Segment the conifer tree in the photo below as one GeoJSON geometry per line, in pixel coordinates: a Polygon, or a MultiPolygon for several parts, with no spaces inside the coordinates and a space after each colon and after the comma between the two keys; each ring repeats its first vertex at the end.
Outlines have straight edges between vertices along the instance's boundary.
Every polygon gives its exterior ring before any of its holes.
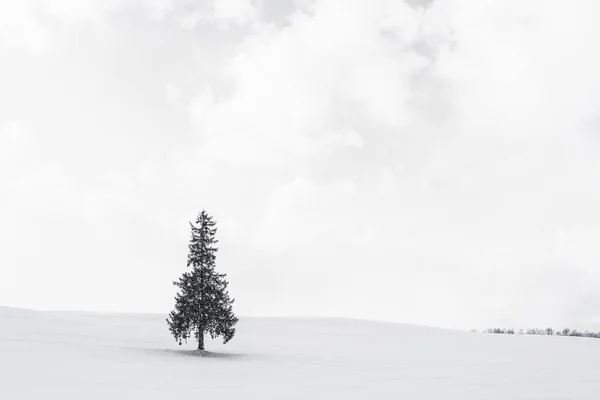
{"type": "Polygon", "coordinates": [[[239,319],[233,314],[232,305],[235,300],[230,298],[228,293],[226,275],[215,271],[216,248],[216,223],[204,209],[197,217],[195,224],[190,222],[191,232],[187,265],[190,270],[183,273],[179,280],[172,283],[180,289],[175,298],[175,307],[167,319],[169,330],[180,345],[185,342],[193,335],[198,343],[198,350],[204,350],[204,337],[207,332],[213,339],[220,336],[225,344],[232,339],[235,333],[235,326],[239,319]]]}

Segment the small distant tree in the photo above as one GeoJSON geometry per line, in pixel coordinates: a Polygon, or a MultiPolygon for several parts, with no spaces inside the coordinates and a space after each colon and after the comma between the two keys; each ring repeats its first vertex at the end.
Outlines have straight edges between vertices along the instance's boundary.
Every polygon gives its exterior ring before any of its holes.
{"type": "Polygon", "coordinates": [[[187,262],[190,271],[184,273],[174,284],[180,289],[175,298],[175,307],[167,319],[169,330],[180,345],[185,342],[193,335],[198,343],[198,350],[204,350],[204,337],[207,332],[213,339],[219,336],[223,338],[225,344],[235,336],[235,326],[238,321],[233,312],[232,307],[234,300],[230,298],[228,293],[226,275],[215,271],[216,248],[216,222],[203,210],[197,217],[195,223],[190,223],[191,229],[191,237],[187,262]]]}

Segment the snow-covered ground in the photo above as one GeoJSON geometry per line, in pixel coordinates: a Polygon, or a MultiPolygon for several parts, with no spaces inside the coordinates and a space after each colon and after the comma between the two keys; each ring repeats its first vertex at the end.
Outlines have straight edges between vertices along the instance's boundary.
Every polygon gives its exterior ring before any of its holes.
{"type": "Polygon", "coordinates": [[[209,340],[206,347],[214,352],[213,357],[200,357],[193,351],[194,343],[179,348],[168,334],[163,315],[113,315],[39,312],[0,307],[0,399],[177,399],[182,398],[217,399],[419,399],[447,400],[488,399],[600,399],[600,340],[584,338],[480,334],[375,322],[334,319],[264,319],[242,318],[238,326],[238,334],[227,346],[209,340]]]}

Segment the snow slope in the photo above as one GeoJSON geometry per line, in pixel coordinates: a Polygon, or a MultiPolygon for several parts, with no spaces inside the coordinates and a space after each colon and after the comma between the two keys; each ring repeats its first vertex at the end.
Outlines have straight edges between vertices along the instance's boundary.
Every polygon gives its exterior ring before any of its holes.
{"type": "Polygon", "coordinates": [[[373,322],[337,319],[241,319],[237,335],[227,346],[209,340],[206,347],[216,353],[211,357],[200,357],[193,350],[193,344],[179,348],[168,334],[163,315],[117,315],[39,312],[0,307],[0,399],[182,399],[191,397],[205,399],[479,399],[600,399],[600,340],[583,338],[493,335],[373,322]]]}

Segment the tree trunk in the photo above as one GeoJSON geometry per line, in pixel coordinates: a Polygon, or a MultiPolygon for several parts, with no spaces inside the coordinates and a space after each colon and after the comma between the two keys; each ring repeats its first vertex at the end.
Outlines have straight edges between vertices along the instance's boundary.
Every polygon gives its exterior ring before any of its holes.
{"type": "Polygon", "coordinates": [[[203,351],[205,350],[204,345],[204,332],[205,331],[201,330],[199,335],[198,338],[198,349],[199,351],[203,351]]]}

